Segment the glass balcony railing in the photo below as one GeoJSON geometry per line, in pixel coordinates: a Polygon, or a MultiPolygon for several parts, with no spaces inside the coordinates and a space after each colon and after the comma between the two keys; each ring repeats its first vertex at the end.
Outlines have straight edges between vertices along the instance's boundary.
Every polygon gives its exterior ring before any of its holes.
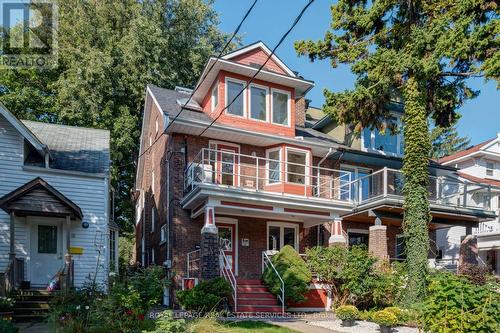
{"type": "Polygon", "coordinates": [[[209,184],[227,187],[259,191],[272,192],[283,194],[351,202],[350,184],[352,180],[351,172],[305,165],[303,164],[287,162],[250,155],[241,154],[228,150],[219,150],[204,148],[196,156],[186,169],[185,174],[185,192],[189,192],[201,184],[209,184]]]}

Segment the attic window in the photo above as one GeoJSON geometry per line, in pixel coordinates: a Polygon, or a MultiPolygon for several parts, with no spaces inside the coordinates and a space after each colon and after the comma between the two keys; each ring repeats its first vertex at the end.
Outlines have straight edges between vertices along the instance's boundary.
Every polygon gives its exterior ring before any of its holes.
{"type": "Polygon", "coordinates": [[[493,176],[494,174],[494,163],[490,162],[487,162],[486,165],[486,175],[489,176],[493,176]]]}
{"type": "Polygon", "coordinates": [[[44,158],[29,142],[25,141],[24,142],[24,165],[31,166],[41,167],[45,167],[45,162],[44,158]]]}

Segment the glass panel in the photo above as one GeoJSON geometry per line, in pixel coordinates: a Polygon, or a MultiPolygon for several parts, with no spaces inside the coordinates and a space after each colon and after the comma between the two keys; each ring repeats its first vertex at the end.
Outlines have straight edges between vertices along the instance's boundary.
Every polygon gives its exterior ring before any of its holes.
{"type": "Polygon", "coordinates": [[[392,134],[390,129],[386,129],[384,134],[383,134],[377,129],[375,129],[375,149],[382,151],[394,153],[397,153],[397,134],[392,134]]]}
{"type": "Polygon", "coordinates": [[[283,93],[275,92],[273,92],[273,123],[285,125],[288,125],[288,95],[283,93]]]}
{"type": "MultiPolygon", "coordinates": [[[[227,100],[228,106],[232,102],[235,97],[243,90],[244,86],[242,83],[238,83],[229,81],[227,83],[227,100]]],[[[244,115],[243,111],[244,95],[242,92],[227,109],[227,113],[234,115],[240,116],[244,115]]]]}
{"type": "Polygon", "coordinates": [[[268,178],[270,184],[279,182],[280,180],[280,150],[275,150],[277,151],[273,151],[269,152],[268,157],[271,161],[268,161],[269,174],[268,178]]]}
{"type": "Polygon", "coordinates": [[[251,110],[250,114],[251,118],[259,120],[266,121],[267,119],[266,95],[266,91],[267,90],[255,87],[251,87],[251,110]]]}
{"type": "Polygon", "coordinates": [[[218,103],[218,87],[217,85],[213,88],[212,92],[213,104],[213,108],[217,107],[218,103]]]}
{"type": "Polygon", "coordinates": [[[268,250],[279,250],[280,248],[280,227],[274,226],[269,226],[268,228],[269,232],[268,245],[268,250]]]}
{"type": "Polygon", "coordinates": [[[44,253],[53,254],[57,253],[57,226],[39,225],[38,228],[38,253],[44,253]]]}
{"type": "Polygon", "coordinates": [[[222,184],[231,186],[234,185],[234,155],[235,154],[222,152],[221,155],[221,176],[222,184]]]}
{"type": "Polygon", "coordinates": [[[368,234],[361,233],[357,233],[349,232],[348,236],[349,238],[349,246],[361,245],[365,245],[368,246],[368,234]]]}
{"type": "Polygon", "coordinates": [[[228,227],[224,227],[220,226],[218,229],[219,243],[220,248],[225,251],[232,251],[232,228],[228,227]]]}
{"type": "Polygon", "coordinates": [[[399,259],[406,259],[406,258],[405,240],[403,236],[397,236],[396,239],[396,258],[399,259]]]}
{"type": "Polygon", "coordinates": [[[374,148],[372,147],[371,138],[371,133],[372,131],[368,128],[364,128],[363,131],[363,140],[364,148],[374,148]]]}
{"type": "Polygon", "coordinates": [[[295,248],[296,246],[295,241],[296,243],[296,237],[295,233],[296,229],[294,228],[292,228],[284,227],[284,244],[282,245],[289,245],[295,248]]]}
{"type": "Polygon", "coordinates": [[[370,192],[371,177],[366,177],[371,173],[367,171],[360,171],[362,170],[358,171],[358,179],[362,179],[360,181],[360,200],[365,200],[369,198],[370,192]]]}
{"type": "Polygon", "coordinates": [[[287,181],[292,183],[305,184],[305,177],[306,153],[295,152],[293,151],[287,151],[287,181]]]}

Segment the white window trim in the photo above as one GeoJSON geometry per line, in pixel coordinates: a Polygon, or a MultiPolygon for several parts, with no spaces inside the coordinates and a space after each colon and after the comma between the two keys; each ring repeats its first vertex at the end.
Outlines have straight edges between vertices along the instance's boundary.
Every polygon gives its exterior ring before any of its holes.
{"type": "Polygon", "coordinates": [[[486,176],[493,177],[495,176],[495,163],[490,161],[485,161],[486,166],[485,167],[485,172],[486,176]],[[491,172],[491,174],[488,174],[488,172],[491,172]],[[491,168],[488,167],[490,164],[491,168]]]}
{"type": "Polygon", "coordinates": [[[227,224],[234,224],[235,226],[234,244],[233,245],[235,254],[235,258],[232,259],[235,260],[235,270],[234,275],[238,277],[239,265],[238,261],[239,255],[239,251],[238,224],[238,220],[233,218],[225,217],[215,217],[216,222],[216,226],[218,223],[227,224]]]}
{"type": "Polygon", "coordinates": [[[248,103],[249,105],[248,118],[251,120],[266,123],[268,123],[270,119],[269,114],[270,114],[269,109],[270,111],[270,100],[269,87],[252,83],[253,84],[250,84],[248,89],[249,95],[249,99],[248,103]],[[252,99],[252,87],[254,87],[260,89],[265,90],[265,100],[266,98],[265,107],[265,113],[266,115],[265,120],[257,119],[252,117],[251,113],[252,107],[251,103],[252,99]]]}
{"type": "MultiPolygon", "coordinates": [[[[351,172],[351,181],[357,180],[359,175],[360,170],[361,171],[366,171],[370,176],[374,171],[375,170],[369,168],[361,167],[356,166],[347,164],[341,164],[340,166],[340,170],[347,171],[351,172]]],[[[362,192],[361,190],[359,194],[358,192],[358,200],[361,201],[362,196],[362,192]]],[[[352,198],[352,192],[350,195],[351,195],[352,198]]]]}
{"type": "Polygon", "coordinates": [[[151,187],[152,195],[155,195],[155,173],[153,169],[152,172],[151,187]]]}
{"type": "Polygon", "coordinates": [[[310,185],[311,171],[311,155],[309,150],[292,147],[285,147],[285,162],[284,166],[285,170],[285,177],[284,182],[286,183],[300,185],[302,186],[305,185],[307,186],[310,185]],[[288,151],[292,151],[300,153],[305,153],[306,155],[305,176],[305,184],[296,183],[288,181],[288,151]]]}
{"type": "Polygon", "coordinates": [[[239,118],[247,118],[247,90],[246,86],[247,82],[243,80],[236,79],[231,77],[226,77],[225,80],[225,109],[224,113],[229,116],[239,118]],[[228,82],[231,82],[239,84],[243,84],[243,93],[242,91],[241,95],[243,98],[243,115],[241,116],[228,113],[229,108],[227,107],[230,101],[228,100],[229,96],[228,91],[228,82]]]}
{"type": "MultiPolygon", "coordinates": [[[[241,168],[240,158],[241,148],[239,144],[217,140],[209,140],[208,148],[210,149],[210,146],[215,145],[215,151],[224,151],[224,148],[220,149],[218,145],[222,145],[229,146],[237,148],[237,151],[235,157],[235,164],[237,164],[237,175],[235,175],[234,179],[237,179],[239,186],[238,184],[239,188],[241,186],[240,182],[241,168]]],[[[214,170],[214,171],[217,176],[220,161],[218,159],[218,153],[216,153],[215,156],[215,164],[216,170],[214,170]]],[[[228,152],[227,148],[225,151],[228,152]]],[[[232,150],[231,153],[233,153],[232,150]]]]}
{"type": "Polygon", "coordinates": [[[289,127],[291,126],[291,94],[289,91],[273,88],[271,88],[270,101],[271,109],[270,122],[273,124],[278,126],[289,127]],[[273,122],[274,108],[273,96],[274,92],[282,93],[287,95],[287,101],[288,99],[287,108],[287,123],[286,125],[273,122]]]}
{"type": "Polygon", "coordinates": [[[163,224],[160,229],[160,245],[166,243],[167,239],[167,224],[163,224]]]}
{"type": "Polygon", "coordinates": [[[211,112],[214,112],[217,107],[219,104],[219,83],[217,82],[214,86],[211,91],[211,112]],[[217,95],[217,102],[215,105],[215,101],[214,96],[217,95]],[[214,93],[215,90],[215,95],[214,93]]]}
{"type": "Polygon", "coordinates": [[[283,171],[282,151],[282,147],[274,147],[276,148],[271,148],[266,150],[266,185],[270,185],[271,186],[283,183],[282,175],[283,171]],[[279,178],[277,182],[269,183],[270,178],[270,173],[269,162],[270,158],[269,156],[271,152],[275,152],[276,151],[280,152],[279,153],[279,161],[278,159],[279,167],[279,178]]]}
{"type": "Polygon", "coordinates": [[[294,228],[295,230],[295,249],[298,253],[299,251],[299,225],[297,224],[282,222],[269,221],[267,222],[266,231],[266,251],[270,251],[269,248],[269,227],[273,226],[276,227],[280,227],[280,240],[279,249],[281,249],[284,245],[284,228],[294,228]]]}
{"type": "Polygon", "coordinates": [[[402,131],[396,135],[396,148],[397,152],[396,153],[384,151],[373,148],[371,148],[375,146],[375,129],[370,130],[370,144],[368,147],[364,137],[363,133],[360,138],[361,142],[361,150],[367,152],[373,152],[388,156],[392,156],[399,157],[403,156],[403,152],[401,150],[401,143],[403,139],[402,124],[402,115],[391,113],[390,117],[396,118],[396,123],[398,127],[402,131]]]}
{"type": "Polygon", "coordinates": [[[351,233],[362,234],[370,235],[369,234],[369,230],[365,229],[348,228],[346,233],[347,235],[347,244],[349,244],[349,240],[350,236],[351,233]]]}

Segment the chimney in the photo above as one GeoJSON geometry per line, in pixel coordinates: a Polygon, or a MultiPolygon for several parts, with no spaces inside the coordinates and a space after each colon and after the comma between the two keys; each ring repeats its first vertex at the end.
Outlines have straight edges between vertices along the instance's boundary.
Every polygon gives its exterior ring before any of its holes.
{"type": "Polygon", "coordinates": [[[295,101],[295,120],[296,126],[305,127],[306,114],[306,110],[308,106],[308,102],[303,96],[298,98],[295,101]]]}

